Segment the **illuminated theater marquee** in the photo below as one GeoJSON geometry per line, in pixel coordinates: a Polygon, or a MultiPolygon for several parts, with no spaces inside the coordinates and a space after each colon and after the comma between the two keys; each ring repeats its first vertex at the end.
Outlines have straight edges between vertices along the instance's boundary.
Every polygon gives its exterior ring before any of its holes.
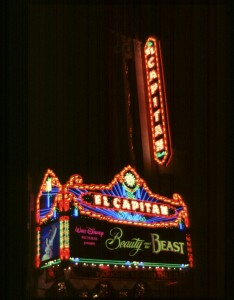
{"type": "Polygon", "coordinates": [[[148,93],[148,98],[150,121],[152,141],[153,153],[154,158],[157,163],[161,165],[167,165],[171,157],[171,146],[170,135],[169,120],[167,110],[166,94],[164,80],[163,72],[162,57],[160,47],[160,42],[151,36],[146,42],[144,48],[146,77],[148,93]]]}
{"type": "Polygon", "coordinates": [[[81,175],[73,175],[65,185],[61,185],[58,179],[52,171],[48,170],[44,177],[37,199],[36,208],[36,266],[42,268],[66,261],[72,263],[94,263],[114,265],[122,265],[131,264],[135,261],[141,262],[139,266],[164,266],[178,268],[182,265],[191,267],[193,263],[187,208],[181,196],[175,193],[171,199],[151,192],[144,181],[131,166],[127,166],[107,185],[84,184],[81,175]]]}
{"type": "Polygon", "coordinates": [[[118,197],[113,197],[101,194],[97,194],[89,193],[82,197],[82,200],[87,203],[91,201],[92,204],[96,207],[101,207],[106,209],[110,209],[127,211],[131,211],[136,213],[167,216],[169,215],[169,208],[174,212],[173,208],[167,205],[158,204],[150,202],[131,199],[118,197]]]}

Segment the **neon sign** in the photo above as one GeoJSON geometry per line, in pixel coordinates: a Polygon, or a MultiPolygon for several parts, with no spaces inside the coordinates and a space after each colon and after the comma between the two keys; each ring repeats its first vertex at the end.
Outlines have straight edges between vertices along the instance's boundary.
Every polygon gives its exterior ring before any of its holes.
{"type": "Polygon", "coordinates": [[[174,242],[162,240],[160,240],[160,236],[158,234],[152,233],[154,234],[151,234],[152,240],[153,250],[152,252],[156,254],[162,251],[173,252],[177,252],[181,254],[184,254],[184,247],[185,243],[183,242],[174,242]]]}
{"type": "Polygon", "coordinates": [[[193,260],[187,208],[180,194],[174,193],[171,199],[151,192],[144,181],[131,166],[127,166],[108,184],[84,184],[81,175],[74,175],[62,186],[55,174],[50,169],[46,172],[37,198],[36,223],[36,266],[41,268],[58,264],[63,261],[90,263],[98,262],[118,265],[123,263],[123,259],[131,264],[135,261],[141,261],[143,266],[161,266],[172,265],[178,267],[182,265],[193,266],[193,260]]]}
{"type": "Polygon", "coordinates": [[[153,156],[155,160],[158,164],[166,166],[169,162],[172,153],[171,146],[170,134],[169,121],[167,110],[166,94],[164,80],[164,79],[161,50],[160,47],[160,42],[153,37],[147,38],[144,48],[146,77],[148,93],[148,98],[150,119],[150,123],[152,140],[153,156]]]}
{"type": "Polygon", "coordinates": [[[145,251],[143,250],[152,248],[151,250],[153,254],[157,254],[161,252],[162,251],[171,252],[175,252],[180,254],[184,254],[184,247],[185,243],[183,242],[179,242],[175,241],[173,242],[164,240],[160,240],[160,238],[159,234],[153,233],[151,233],[151,242],[145,240],[138,237],[134,237],[130,240],[123,240],[124,233],[122,229],[118,227],[117,227],[110,229],[110,238],[108,238],[105,242],[105,247],[112,251],[114,250],[118,250],[122,248],[125,248],[130,249],[129,254],[129,256],[134,256],[140,251],[145,251]]]}
{"type": "Polygon", "coordinates": [[[108,220],[109,222],[129,224],[131,225],[153,227],[165,227],[169,226],[178,227],[182,219],[188,227],[187,208],[181,196],[175,193],[171,199],[152,193],[145,183],[131,166],[128,166],[123,169],[121,173],[116,175],[113,181],[108,185],[89,185],[81,183],[78,184],[74,181],[76,177],[72,176],[67,184],[65,190],[68,197],[73,208],[78,207],[80,214],[94,217],[103,220],[108,220]]]}
{"type": "Polygon", "coordinates": [[[139,226],[130,226],[126,224],[116,224],[106,221],[100,221],[96,227],[97,221],[91,217],[81,216],[80,218],[71,220],[70,251],[71,257],[82,259],[98,260],[110,260],[115,259],[116,262],[124,260],[131,262],[136,261],[144,263],[149,262],[156,265],[158,263],[170,263],[189,264],[189,259],[185,233],[176,228],[169,228],[171,229],[149,227],[151,228],[139,226]],[[96,234],[90,235],[89,236],[88,231],[84,231],[89,228],[95,228],[96,234]]]}
{"type": "Polygon", "coordinates": [[[105,242],[106,248],[110,250],[114,250],[122,248],[126,248],[131,249],[129,253],[129,256],[133,256],[137,254],[139,251],[143,251],[143,247],[144,245],[147,249],[148,247],[148,243],[144,243],[146,242],[144,240],[139,238],[140,237],[135,238],[135,237],[130,240],[126,240],[128,241],[122,239],[123,234],[123,230],[121,228],[117,227],[111,229],[110,234],[111,237],[106,240],[105,242]]]}
{"type": "Polygon", "coordinates": [[[158,204],[147,201],[140,201],[137,199],[133,199],[103,195],[104,194],[90,193],[89,193],[82,196],[82,200],[88,204],[89,204],[90,201],[95,207],[101,207],[107,209],[111,209],[125,211],[131,211],[131,212],[144,214],[151,215],[155,215],[168,216],[169,214],[169,210],[170,208],[170,213],[171,215],[175,213],[175,212],[174,208],[166,204],[158,204]]]}

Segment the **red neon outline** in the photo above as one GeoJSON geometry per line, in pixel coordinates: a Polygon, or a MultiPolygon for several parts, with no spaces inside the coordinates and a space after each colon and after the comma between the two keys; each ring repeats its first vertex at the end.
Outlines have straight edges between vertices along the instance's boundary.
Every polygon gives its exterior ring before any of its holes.
{"type": "Polygon", "coordinates": [[[172,145],[171,139],[170,126],[168,111],[167,102],[166,90],[164,76],[164,70],[162,57],[161,44],[158,40],[158,42],[159,54],[161,66],[162,66],[161,70],[162,72],[162,76],[163,80],[162,81],[164,94],[165,104],[165,111],[167,123],[166,122],[167,132],[167,136],[169,143],[169,154],[167,159],[166,165],[168,165],[172,157],[172,153],[173,153],[171,145],[172,145]]]}
{"type": "MultiPolygon", "coordinates": [[[[93,192],[88,192],[86,193],[81,195],[82,202],[86,203],[84,204],[91,207],[96,207],[104,209],[117,211],[118,210],[129,212],[135,213],[136,212],[142,214],[142,216],[151,216],[169,218],[176,214],[174,214],[168,215],[152,213],[143,212],[139,210],[137,211],[132,210],[124,209],[121,207],[118,209],[119,208],[110,207],[99,205],[95,205],[95,206],[85,201],[84,196],[91,194],[93,192]]],[[[118,196],[106,195],[97,192],[95,195],[99,195],[114,198],[118,198],[122,200],[126,199],[127,200],[133,201],[140,202],[148,203],[152,205],[155,204],[158,206],[165,205],[168,209],[171,208],[175,210],[175,208],[165,203],[152,202],[138,199],[123,197],[118,196]]]]}
{"type": "Polygon", "coordinates": [[[62,190],[62,186],[59,181],[55,174],[52,170],[48,169],[44,176],[36,201],[36,223],[44,223],[50,219],[53,215],[53,210],[59,207],[59,210],[61,210],[63,206],[62,201],[62,193],[61,195],[62,190]],[[49,175],[52,179],[52,186],[55,186],[59,188],[58,194],[55,197],[53,205],[51,208],[50,212],[44,217],[42,218],[40,218],[40,199],[42,195],[42,192],[45,191],[46,180],[49,175]]]}
{"type": "Polygon", "coordinates": [[[189,266],[192,267],[194,266],[193,256],[192,251],[192,247],[191,238],[190,234],[186,234],[186,238],[187,248],[188,256],[189,266]]]}
{"type": "MultiPolygon", "coordinates": [[[[114,179],[110,183],[106,185],[102,184],[84,184],[81,176],[76,174],[70,177],[69,181],[63,186],[59,183],[58,179],[52,171],[48,169],[44,177],[37,199],[37,208],[36,212],[37,218],[37,223],[40,225],[48,221],[52,216],[52,212],[55,207],[59,206],[59,211],[69,211],[69,204],[72,202],[79,207],[82,214],[86,214],[98,218],[102,220],[107,220],[111,222],[128,224],[132,224],[137,226],[160,227],[168,227],[173,226],[177,227],[180,220],[183,218],[185,222],[186,227],[189,227],[189,222],[188,218],[187,207],[184,202],[182,198],[178,193],[174,193],[172,199],[162,196],[158,194],[153,194],[146,184],[144,180],[139,177],[134,168],[129,165],[124,168],[120,173],[115,175],[114,179]],[[150,197],[156,198],[162,201],[168,206],[178,205],[183,206],[183,210],[180,211],[177,218],[174,222],[159,222],[152,224],[142,223],[124,220],[116,220],[110,217],[104,216],[100,214],[87,211],[80,205],[76,199],[76,196],[68,191],[68,188],[75,188],[93,190],[100,190],[104,189],[111,190],[117,182],[124,183],[124,176],[127,171],[131,171],[134,175],[136,179],[136,185],[140,187],[143,186],[148,193],[150,197]],[[49,174],[53,179],[54,184],[59,187],[59,191],[57,195],[54,200],[54,204],[49,213],[43,218],[39,218],[39,203],[42,192],[45,188],[45,180],[49,174]],[[62,199],[64,194],[64,200],[62,199]]],[[[168,216],[163,215],[164,218],[168,216]]],[[[144,216],[145,212],[141,215],[144,216]]]]}
{"type": "MultiPolygon", "coordinates": [[[[153,155],[156,162],[161,165],[168,165],[172,155],[171,142],[170,130],[168,114],[166,93],[164,75],[162,60],[162,56],[161,52],[160,43],[157,39],[153,37],[149,37],[146,42],[144,48],[145,66],[147,81],[148,98],[150,118],[151,131],[152,141],[153,155]],[[154,68],[157,74],[158,80],[157,82],[158,86],[158,93],[160,105],[154,112],[152,105],[153,97],[152,97],[150,88],[151,86],[149,76],[150,71],[147,64],[148,61],[146,53],[146,49],[148,48],[147,43],[151,40],[153,43],[155,63],[156,64],[155,68],[154,68]],[[161,116],[161,121],[158,123],[162,125],[163,134],[163,138],[165,155],[164,155],[162,160],[159,159],[156,154],[156,142],[157,142],[155,134],[154,113],[159,109],[161,116]]],[[[149,56],[152,57],[154,56],[149,56]]]]}
{"type": "Polygon", "coordinates": [[[61,216],[60,219],[60,259],[63,260],[68,260],[70,256],[70,250],[69,235],[69,216],[61,216]],[[68,242],[68,246],[66,246],[66,238],[68,239],[67,244],[68,242]],[[65,223],[68,222],[68,224],[65,223]],[[68,232],[66,232],[67,230],[68,232]]]}
{"type": "MultiPolygon", "coordinates": [[[[144,180],[140,178],[135,169],[128,164],[120,173],[116,174],[113,180],[108,184],[84,184],[81,176],[76,174],[70,177],[70,178],[66,184],[62,186],[58,179],[52,171],[48,169],[44,177],[36,202],[36,213],[39,217],[40,199],[42,193],[45,189],[45,182],[49,174],[52,178],[52,183],[60,189],[54,200],[54,204],[51,210],[56,206],[59,206],[59,212],[67,212],[71,202],[79,208],[81,214],[107,221],[113,223],[118,223],[139,226],[159,228],[166,228],[177,227],[182,217],[187,228],[189,227],[187,208],[180,194],[174,193],[171,199],[157,194],[153,194],[146,184],[144,180]],[[147,223],[139,223],[129,220],[119,220],[86,210],[79,203],[76,196],[68,191],[68,188],[77,188],[92,191],[105,189],[106,190],[111,190],[116,183],[119,182],[123,184],[125,181],[124,176],[127,171],[132,172],[136,179],[136,184],[138,187],[142,187],[146,190],[150,197],[156,198],[162,201],[162,203],[154,203],[160,205],[164,204],[168,206],[178,205],[184,207],[178,214],[177,219],[173,222],[159,222],[151,224],[147,223]]],[[[70,256],[69,227],[69,215],[59,216],[60,232],[60,260],[68,260],[70,256]],[[68,230],[67,234],[64,233],[68,230]],[[69,239],[66,242],[65,239],[69,239]]],[[[40,226],[51,218],[51,213],[48,213],[46,217],[38,219],[36,230],[36,248],[35,263],[36,267],[40,267],[40,226]]],[[[191,268],[193,265],[193,259],[191,243],[191,238],[189,234],[186,234],[186,239],[189,264],[191,268]]],[[[168,217],[165,215],[159,215],[164,217],[168,217]]],[[[139,201],[139,198],[134,200],[139,201]]],[[[124,196],[119,198],[125,198],[124,196]]]]}
{"type": "MultiPolygon", "coordinates": [[[[144,180],[140,178],[140,176],[136,173],[135,169],[128,165],[118,174],[116,174],[114,178],[110,183],[106,185],[102,184],[96,185],[98,184],[91,184],[77,183],[76,178],[79,177],[79,179],[83,178],[76,174],[70,177],[68,181],[65,186],[64,192],[69,194],[68,198],[75,204],[78,205],[79,211],[80,209],[81,214],[85,214],[102,220],[106,220],[110,222],[120,223],[127,224],[132,224],[137,226],[160,227],[170,227],[172,226],[177,227],[180,220],[183,217],[187,228],[189,226],[189,222],[188,218],[187,207],[184,202],[182,198],[178,193],[174,193],[172,199],[156,194],[153,194],[146,184],[144,180]],[[68,191],[69,188],[77,188],[91,191],[94,190],[112,190],[113,187],[117,182],[124,183],[124,176],[127,171],[131,171],[134,175],[136,179],[136,183],[139,187],[143,186],[146,191],[148,192],[149,196],[157,199],[162,201],[167,205],[172,205],[170,206],[176,205],[183,206],[183,210],[180,211],[177,218],[174,222],[159,222],[151,224],[146,223],[142,223],[124,220],[118,220],[100,214],[85,210],[76,199],[76,196],[68,191]]],[[[80,182],[84,182],[81,179],[80,182]]],[[[167,217],[164,214],[163,217],[167,217]]],[[[162,202],[158,204],[163,204],[162,202]]]]}

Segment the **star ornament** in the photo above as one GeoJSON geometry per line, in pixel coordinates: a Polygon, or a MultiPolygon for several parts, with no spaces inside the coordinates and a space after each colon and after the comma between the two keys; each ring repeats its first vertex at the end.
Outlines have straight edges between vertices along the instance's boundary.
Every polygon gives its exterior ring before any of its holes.
{"type": "Polygon", "coordinates": [[[125,183],[128,187],[134,188],[132,187],[134,187],[136,183],[136,179],[134,175],[130,172],[128,172],[124,175],[125,183]]]}

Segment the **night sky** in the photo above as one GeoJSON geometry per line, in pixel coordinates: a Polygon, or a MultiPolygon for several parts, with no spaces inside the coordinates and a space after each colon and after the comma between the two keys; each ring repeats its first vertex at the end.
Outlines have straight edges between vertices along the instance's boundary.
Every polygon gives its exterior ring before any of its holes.
{"type": "MultiPolygon", "coordinates": [[[[119,34],[144,42],[149,35],[155,35],[161,43],[172,140],[173,156],[168,168],[156,168],[150,177],[142,168],[140,138],[136,138],[134,146],[135,155],[140,159],[135,162],[136,170],[154,192],[169,197],[175,192],[181,194],[188,207],[191,223],[192,241],[195,267],[194,278],[189,289],[194,298],[205,297],[228,298],[230,287],[228,283],[229,232],[227,222],[229,215],[229,189],[230,185],[228,167],[229,152],[230,98],[230,8],[227,2],[207,1],[200,3],[180,1],[176,4],[165,1],[141,5],[93,5],[68,3],[60,1],[47,4],[43,1],[33,1],[5,17],[6,31],[5,62],[6,81],[5,94],[9,99],[3,107],[4,140],[7,157],[4,161],[3,173],[7,174],[3,187],[10,200],[6,202],[5,220],[9,221],[10,237],[6,236],[9,259],[18,255],[23,256],[16,271],[12,262],[10,271],[21,273],[27,269],[28,237],[27,225],[28,203],[28,181],[31,194],[36,196],[47,168],[52,169],[63,185],[74,174],[80,174],[86,183],[108,183],[127,165],[132,163],[129,151],[123,83],[122,63],[114,35],[119,34]],[[18,244],[13,241],[18,235],[22,236],[18,244]],[[23,233],[16,234],[16,228],[23,233]]],[[[23,286],[23,282],[15,286],[20,290],[23,286]]],[[[135,133],[139,133],[139,128],[135,126],[135,133]]]]}

